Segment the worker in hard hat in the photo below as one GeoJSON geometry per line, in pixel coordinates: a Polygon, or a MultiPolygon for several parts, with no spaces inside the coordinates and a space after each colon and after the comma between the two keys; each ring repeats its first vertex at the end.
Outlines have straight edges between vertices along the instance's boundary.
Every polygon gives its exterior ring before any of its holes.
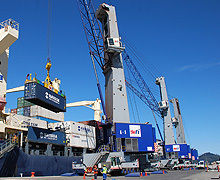
{"type": "Polygon", "coordinates": [[[107,168],[105,164],[103,166],[102,172],[103,176],[103,180],[106,180],[107,178],[107,168]]]}
{"type": "Polygon", "coordinates": [[[94,179],[97,179],[98,171],[96,164],[93,169],[94,175],[94,179]]]}

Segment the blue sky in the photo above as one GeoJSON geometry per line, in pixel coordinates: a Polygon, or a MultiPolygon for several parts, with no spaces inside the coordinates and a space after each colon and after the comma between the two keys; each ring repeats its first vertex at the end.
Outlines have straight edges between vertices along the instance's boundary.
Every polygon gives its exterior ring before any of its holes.
{"type": "MultiPolygon", "coordinates": [[[[135,48],[139,56],[142,57],[142,62],[156,74],[165,76],[169,94],[171,96],[179,98],[186,134],[187,141],[193,147],[198,148],[200,154],[206,152],[220,153],[219,127],[220,127],[219,109],[220,69],[220,25],[219,21],[220,17],[220,1],[216,0],[199,0],[185,1],[181,0],[177,1],[173,0],[140,0],[136,1],[128,0],[113,1],[107,0],[105,2],[116,6],[120,35],[135,48]]],[[[88,48],[82,26],[80,17],[75,0],[64,0],[66,1],[52,0],[51,49],[51,57],[53,65],[51,71],[52,80],[56,77],[60,78],[62,82],[62,88],[66,94],[68,102],[72,102],[84,100],[95,100],[98,96],[95,79],[90,59],[88,52],[88,48]]],[[[47,54],[47,1],[43,0],[9,0],[1,2],[0,11],[0,22],[10,18],[20,23],[20,33],[19,39],[10,47],[10,54],[8,76],[8,88],[20,86],[24,84],[25,78],[28,73],[37,73],[37,77],[43,81],[46,77],[46,73],[45,69],[47,54]]],[[[80,121],[93,119],[93,112],[83,107],[69,109],[65,116],[66,120],[80,121]]],[[[153,118],[151,113],[145,105],[137,99],[140,121],[144,122],[148,121],[153,123],[153,118]]],[[[16,108],[16,98],[23,96],[22,92],[7,95],[7,108],[16,108]]],[[[154,79],[146,73],[137,65],[148,83],[153,87],[157,95],[159,91],[154,83],[154,79]]],[[[135,118],[130,111],[132,122],[137,121],[137,114],[135,118]]],[[[95,8],[103,1],[94,0],[95,8]]],[[[99,73],[102,85],[104,91],[103,75],[99,73]]],[[[161,128],[163,122],[159,120],[161,128]]]]}

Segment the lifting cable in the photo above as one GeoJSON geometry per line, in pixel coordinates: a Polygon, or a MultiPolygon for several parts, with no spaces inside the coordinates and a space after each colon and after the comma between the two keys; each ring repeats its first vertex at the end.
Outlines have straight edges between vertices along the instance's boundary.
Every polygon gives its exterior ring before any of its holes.
{"type": "Polygon", "coordinates": [[[136,120],[133,107],[132,101],[130,95],[130,90],[127,91],[128,96],[128,100],[129,100],[132,113],[134,120],[135,124],[136,122],[136,120]]]}
{"type": "MultiPolygon", "coordinates": [[[[139,112],[137,106],[135,97],[134,93],[131,93],[131,104],[133,99],[135,110],[137,111],[135,111],[137,115],[137,119],[140,124],[140,119],[139,112]]],[[[127,70],[128,78],[131,79],[130,76],[131,78],[130,71],[131,71],[127,65],[126,64],[127,70]]]]}
{"type": "Polygon", "coordinates": [[[163,138],[163,137],[158,124],[153,110],[152,111],[153,115],[157,128],[162,141],[164,141],[163,138]]]}
{"type": "MultiPolygon", "coordinates": [[[[133,92],[129,89],[128,88],[127,94],[128,92],[128,97],[130,104],[132,112],[133,118],[134,118],[134,122],[136,123],[136,119],[135,115],[134,110],[132,99],[132,97],[131,97],[133,92]]],[[[128,75],[129,81],[130,79],[130,74],[129,70],[126,70],[126,71],[128,75]]],[[[125,65],[126,69],[128,69],[127,65],[126,67],[125,65]]]]}
{"type": "Polygon", "coordinates": [[[52,9],[51,4],[51,0],[48,0],[48,15],[47,30],[47,59],[49,60],[51,55],[51,51],[50,53],[51,49],[51,15],[52,9]]]}

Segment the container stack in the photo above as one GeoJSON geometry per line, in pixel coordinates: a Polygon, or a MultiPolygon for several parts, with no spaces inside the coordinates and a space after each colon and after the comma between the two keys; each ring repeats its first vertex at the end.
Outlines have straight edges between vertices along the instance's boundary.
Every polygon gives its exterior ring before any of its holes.
{"type": "Polygon", "coordinates": [[[60,121],[64,121],[64,114],[63,112],[57,113],[54,112],[37,105],[36,105],[25,100],[24,101],[24,97],[21,97],[17,99],[17,108],[15,109],[11,109],[11,113],[18,114],[16,115],[21,115],[29,117],[31,117],[42,120],[46,121],[50,123],[60,121]]]}
{"type": "Polygon", "coordinates": [[[75,122],[71,121],[64,121],[66,122],[53,123],[49,124],[49,127],[54,130],[64,129],[65,133],[66,133],[67,145],[67,146],[71,147],[86,148],[91,149],[95,149],[96,147],[96,138],[95,127],[90,126],[75,122]]]}

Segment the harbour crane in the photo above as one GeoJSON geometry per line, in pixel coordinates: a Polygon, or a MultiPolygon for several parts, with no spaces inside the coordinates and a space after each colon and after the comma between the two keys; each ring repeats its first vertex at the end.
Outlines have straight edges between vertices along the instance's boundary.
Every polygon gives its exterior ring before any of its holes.
{"type": "Polygon", "coordinates": [[[174,98],[169,101],[173,104],[174,110],[174,118],[172,118],[174,126],[176,129],[176,143],[179,144],[186,144],[184,129],[183,124],[182,117],[180,109],[179,100],[176,98],[174,98]]]}
{"type": "Polygon", "coordinates": [[[113,124],[117,122],[125,123],[130,122],[128,107],[127,96],[122,58],[121,54],[124,49],[121,44],[118,29],[116,17],[115,7],[104,4],[100,5],[96,13],[91,0],[77,0],[82,22],[86,36],[89,48],[89,52],[91,57],[96,78],[99,93],[102,104],[103,111],[109,123],[113,124]],[[100,67],[103,71],[105,78],[105,106],[103,98],[96,69],[95,61],[100,67]],[[99,24],[99,20],[102,25],[102,30],[99,24]]]}
{"type": "MultiPolygon", "coordinates": [[[[89,47],[91,57],[96,76],[98,83],[97,73],[95,65],[95,60],[101,68],[105,77],[105,107],[103,104],[104,110],[106,107],[107,117],[111,123],[119,122],[126,123],[130,122],[128,107],[127,96],[125,81],[125,77],[124,73],[122,53],[125,49],[122,45],[118,30],[115,8],[114,6],[111,6],[104,3],[100,5],[97,11],[95,12],[91,1],[83,0],[77,0],[83,25],[89,47]],[[98,20],[102,23],[102,31],[100,27],[98,20]]],[[[133,63],[127,54],[124,59],[131,69],[132,73],[135,77],[138,84],[142,88],[142,93],[149,107],[158,114],[161,114],[161,111],[156,100],[150,90],[147,86],[140,74],[137,70],[133,63]]],[[[101,98],[101,99],[103,103],[103,99],[101,98]]]]}
{"type": "Polygon", "coordinates": [[[9,19],[0,23],[0,111],[4,110],[4,108],[6,104],[6,93],[7,81],[8,65],[9,51],[9,47],[18,39],[19,31],[19,24],[15,21],[11,19],[9,19]]]}

